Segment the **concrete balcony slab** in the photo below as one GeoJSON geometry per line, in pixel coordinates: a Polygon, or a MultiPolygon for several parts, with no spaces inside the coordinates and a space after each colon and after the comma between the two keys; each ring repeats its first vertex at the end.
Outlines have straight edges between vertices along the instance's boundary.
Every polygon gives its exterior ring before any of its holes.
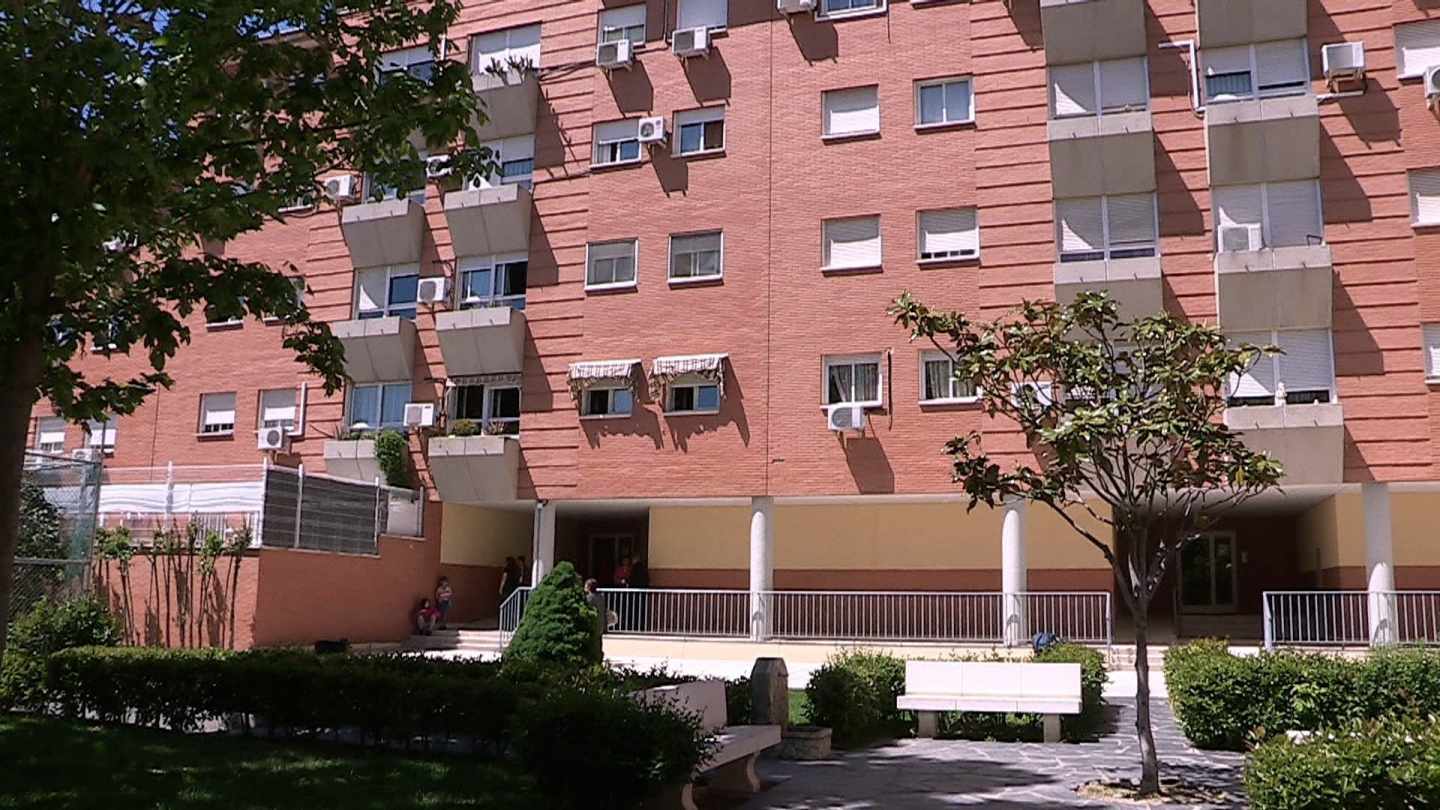
{"type": "Polygon", "coordinates": [[[425,217],[423,205],[409,197],[366,203],[347,205],[341,210],[341,229],[355,267],[370,267],[418,262],[420,258],[425,226],[425,217]]]}
{"type": "Polygon", "coordinates": [[[474,90],[483,107],[485,121],[474,122],[480,140],[494,140],[534,132],[539,100],[539,77],[534,71],[512,71],[497,74],[482,71],[472,77],[474,90]]]}
{"type": "Polygon", "coordinates": [[[1343,481],[1344,420],[1342,406],[1337,403],[1234,407],[1226,409],[1224,418],[1227,426],[1241,433],[1246,445],[1253,450],[1267,452],[1286,467],[1282,485],[1337,484],[1343,481]]]}
{"type": "Polygon", "coordinates": [[[436,331],[449,377],[520,371],[523,362],[526,321],[524,312],[507,306],[495,306],[437,313],[436,331]]]}
{"type": "Polygon", "coordinates": [[[1146,53],[1146,40],[1144,0],[1039,0],[1047,64],[1063,64],[1138,56],[1146,53]]]}
{"type": "Polygon", "coordinates": [[[1106,291],[1118,302],[1121,319],[1130,320],[1163,312],[1163,283],[1159,257],[1087,261],[1054,264],[1055,297],[1058,303],[1071,303],[1081,291],[1106,291]]]}
{"type": "Polygon", "coordinates": [[[326,473],[333,476],[366,482],[383,481],[384,475],[375,456],[374,439],[348,440],[338,439],[325,441],[323,448],[326,473]]]}
{"type": "Polygon", "coordinates": [[[1215,259],[1219,323],[1227,331],[1260,331],[1273,329],[1326,328],[1332,326],[1333,296],[1332,252],[1328,245],[1269,248],[1257,251],[1217,253],[1215,259]]]}
{"type": "Polygon", "coordinates": [[[1200,48],[1212,48],[1305,37],[1308,29],[1307,0],[1195,0],[1200,48]]]}
{"type": "Polygon", "coordinates": [[[444,211],[452,236],[454,251],[457,256],[474,256],[527,251],[529,245],[532,204],[531,190],[518,184],[506,184],[495,187],[464,190],[447,193],[444,199],[444,211]]]}
{"type": "Polygon", "coordinates": [[[503,436],[450,436],[430,438],[427,456],[430,473],[443,501],[463,503],[490,503],[515,500],[519,458],[519,443],[515,438],[503,436]]]}
{"type": "Polygon", "coordinates": [[[1299,95],[1209,104],[1205,113],[1210,182],[1212,186],[1286,181],[1316,178],[1320,175],[1318,105],[1314,95],[1299,95]]]}
{"type": "Polygon", "coordinates": [[[350,320],[331,324],[332,332],[344,346],[346,372],[355,383],[406,381],[412,379],[417,342],[417,332],[413,320],[397,316],[379,318],[350,320]]]}
{"type": "Polygon", "coordinates": [[[1063,198],[1148,192],[1156,189],[1154,143],[1150,111],[1143,110],[1135,112],[1053,120],[1048,123],[1048,136],[1054,197],[1063,198]]]}

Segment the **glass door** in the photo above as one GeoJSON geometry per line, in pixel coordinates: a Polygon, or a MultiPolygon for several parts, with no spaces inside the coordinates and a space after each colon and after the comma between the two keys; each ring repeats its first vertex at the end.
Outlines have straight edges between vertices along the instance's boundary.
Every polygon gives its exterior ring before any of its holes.
{"type": "Polygon", "coordinates": [[[1186,544],[1181,554],[1181,569],[1180,573],[1182,606],[1187,612],[1206,613],[1234,612],[1236,605],[1236,568],[1235,537],[1229,534],[1212,534],[1200,537],[1186,544]]]}

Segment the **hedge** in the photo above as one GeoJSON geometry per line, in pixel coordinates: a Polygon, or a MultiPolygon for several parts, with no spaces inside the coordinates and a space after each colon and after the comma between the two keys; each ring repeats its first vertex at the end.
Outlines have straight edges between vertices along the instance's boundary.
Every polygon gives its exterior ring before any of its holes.
{"type": "Polygon", "coordinates": [[[1440,806],[1440,723],[1433,719],[1390,719],[1375,721],[1359,721],[1297,743],[1282,734],[1262,744],[1249,757],[1245,772],[1245,786],[1252,807],[1256,810],[1328,810],[1332,808],[1411,808],[1440,806]]]}
{"type": "Polygon", "coordinates": [[[109,611],[104,602],[91,598],[80,598],[59,602],[42,597],[29,611],[10,624],[6,654],[0,669],[0,708],[32,708],[44,702],[45,660],[47,656],[62,649],[83,646],[112,646],[120,643],[123,633],[120,623],[109,611]]]}
{"type": "Polygon", "coordinates": [[[1242,750],[1250,743],[1292,730],[1317,730],[1433,709],[1440,706],[1440,651],[1401,649],[1379,651],[1364,659],[1350,659],[1318,653],[1265,652],[1252,656],[1231,655],[1223,642],[1206,640],[1172,648],[1165,656],[1165,673],[1171,706],[1186,736],[1200,748],[1242,750]]]}

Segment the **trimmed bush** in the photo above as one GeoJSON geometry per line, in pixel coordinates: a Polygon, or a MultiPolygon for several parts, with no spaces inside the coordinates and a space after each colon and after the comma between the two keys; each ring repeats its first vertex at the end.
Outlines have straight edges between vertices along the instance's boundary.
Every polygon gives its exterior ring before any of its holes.
{"type": "Polygon", "coordinates": [[[1434,719],[1391,719],[1376,721],[1360,721],[1296,744],[1282,734],[1264,743],[1251,754],[1245,770],[1245,785],[1251,805],[1256,810],[1329,810],[1333,808],[1412,808],[1440,806],[1440,724],[1434,719]]]}
{"type": "MultiPolygon", "coordinates": [[[[1107,680],[1107,671],[1104,655],[1099,651],[1082,645],[1070,643],[1061,643],[1052,646],[1035,655],[1033,660],[1042,663],[1078,663],[1081,667],[1081,688],[1082,706],[1080,715],[1062,715],[1061,722],[1063,739],[1075,741],[1095,733],[1103,721],[1104,707],[1103,691],[1107,680]]],[[[1037,714],[1033,722],[1037,725],[1040,721],[1037,714]]]]}
{"type": "Polygon", "coordinates": [[[50,654],[67,648],[83,646],[114,646],[122,641],[122,628],[105,604],[93,598],[81,598],[59,603],[43,598],[10,626],[5,660],[0,673],[0,707],[30,707],[42,702],[45,677],[45,660],[50,654]]]}
{"type": "Polygon", "coordinates": [[[823,666],[814,672],[805,690],[811,706],[811,719],[814,724],[831,727],[834,743],[841,747],[853,745],[877,738],[902,733],[908,725],[896,705],[896,699],[904,692],[905,666],[903,660],[885,653],[851,650],[831,656],[823,666]]]}
{"type": "MultiPolygon", "coordinates": [[[[751,679],[747,675],[725,681],[727,712],[727,725],[748,725],[752,723],[753,717],[753,700],[751,679]]],[[[796,723],[796,718],[790,717],[791,724],[796,723]]]]}
{"type": "Polygon", "coordinates": [[[1440,705],[1440,651],[1414,650],[1382,650],[1364,659],[1346,659],[1318,653],[1276,652],[1243,657],[1232,655],[1221,641],[1200,641],[1169,649],[1164,662],[1170,702],[1185,735],[1200,748],[1243,750],[1252,739],[1260,740],[1291,730],[1321,730],[1357,722],[1433,710],[1440,705]]]}
{"type": "Polygon", "coordinates": [[[505,659],[576,668],[599,664],[603,659],[600,630],[595,610],[586,602],[583,584],[573,566],[567,562],[559,562],[530,595],[523,618],[505,654],[505,659]]]}

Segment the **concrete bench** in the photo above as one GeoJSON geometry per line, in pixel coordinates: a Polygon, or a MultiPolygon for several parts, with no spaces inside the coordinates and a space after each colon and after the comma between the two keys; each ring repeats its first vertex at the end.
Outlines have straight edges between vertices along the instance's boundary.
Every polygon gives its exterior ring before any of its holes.
{"type": "Polygon", "coordinates": [[[905,694],[897,699],[897,708],[917,712],[919,737],[935,737],[937,732],[939,712],[1033,713],[1042,715],[1045,742],[1058,742],[1060,738],[1060,714],[1075,715],[1081,712],[1081,671],[1078,663],[906,661],[905,694]]]}
{"type": "MultiPolygon", "coordinates": [[[[719,680],[707,680],[654,688],[635,693],[636,699],[644,703],[660,703],[700,716],[704,729],[715,734],[718,741],[717,751],[697,768],[697,774],[708,774],[711,785],[722,790],[747,793],[759,791],[761,785],[755,770],[755,762],[761,752],[782,742],[782,727],[778,725],[727,726],[727,713],[725,683],[719,680]]],[[[696,810],[691,781],[666,790],[652,802],[651,807],[696,810]]]]}

